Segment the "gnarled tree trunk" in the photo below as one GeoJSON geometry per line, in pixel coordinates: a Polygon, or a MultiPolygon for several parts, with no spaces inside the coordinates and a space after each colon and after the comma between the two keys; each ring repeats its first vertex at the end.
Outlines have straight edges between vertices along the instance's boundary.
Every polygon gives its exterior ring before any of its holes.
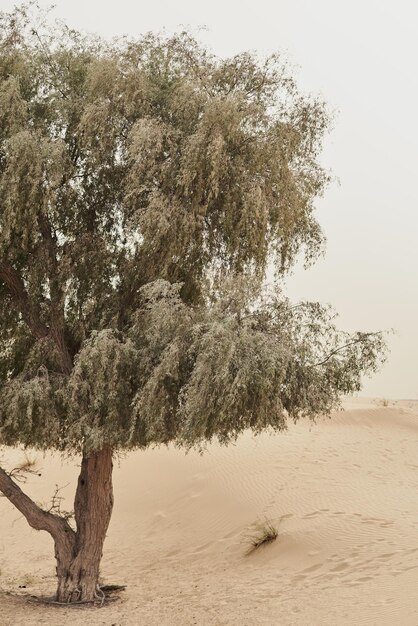
{"type": "Polygon", "coordinates": [[[99,568],[103,550],[103,545],[110,520],[113,506],[112,471],[112,452],[108,447],[100,451],[92,453],[88,456],[83,456],[75,499],[75,519],[77,527],[73,549],[69,554],[59,540],[55,542],[56,550],[58,585],[56,599],[60,602],[88,601],[100,597],[98,593],[99,568]]]}
{"type": "Polygon", "coordinates": [[[101,597],[98,585],[100,564],[104,542],[111,516],[113,505],[112,472],[112,451],[109,447],[83,456],[75,499],[75,510],[76,532],[71,528],[66,520],[60,516],[42,509],[26,495],[9,475],[0,468],[0,490],[20,512],[24,515],[31,527],[37,530],[45,530],[53,537],[55,545],[56,569],[58,580],[56,601],[68,603],[82,601],[92,601],[101,597]]]}

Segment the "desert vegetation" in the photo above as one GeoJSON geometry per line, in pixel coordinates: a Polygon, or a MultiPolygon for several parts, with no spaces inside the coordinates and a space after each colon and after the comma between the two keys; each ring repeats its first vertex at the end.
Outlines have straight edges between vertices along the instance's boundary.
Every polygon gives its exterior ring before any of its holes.
{"type": "Polygon", "coordinates": [[[272,521],[266,520],[265,521],[256,523],[250,534],[249,532],[245,538],[247,545],[246,555],[250,555],[261,547],[269,544],[276,540],[279,534],[279,531],[276,525],[272,521]]]}
{"type": "Polygon", "coordinates": [[[332,309],[315,302],[291,303],[282,291],[282,279],[302,254],[309,266],[323,250],[324,238],[315,216],[315,201],[323,192],[330,177],[318,160],[329,118],[322,100],[302,94],[279,55],[262,60],[250,53],[218,59],[186,32],[169,37],[153,35],[109,41],[81,34],[42,15],[31,4],[0,15],[0,444],[55,451],[82,458],[74,502],[74,520],[56,506],[49,510],[28,498],[12,469],[0,468],[0,490],[36,530],[46,531],[54,538],[57,579],[56,602],[100,602],[99,567],[113,506],[112,469],[115,452],[166,444],[202,449],[213,439],[227,445],[245,431],[284,431],[288,421],[331,413],[342,395],[361,389],[361,375],[375,371],[384,357],[384,338],[378,331],[346,333],[338,329],[332,309]],[[274,267],[275,285],[266,290],[267,267],[274,267]]]}

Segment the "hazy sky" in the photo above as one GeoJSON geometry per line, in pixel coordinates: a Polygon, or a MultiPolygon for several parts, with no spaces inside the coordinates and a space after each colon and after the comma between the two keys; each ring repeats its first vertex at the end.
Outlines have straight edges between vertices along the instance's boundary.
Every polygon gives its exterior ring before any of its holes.
{"type": "MultiPolygon", "coordinates": [[[[330,0],[208,0],[204,2],[185,0],[154,0],[150,2],[87,0],[57,0],[55,13],[73,27],[109,36],[126,33],[133,35],[164,28],[169,32],[186,25],[194,29],[205,26],[198,36],[218,55],[225,56],[249,49],[264,53],[281,50],[293,65],[301,87],[322,96],[337,113],[333,130],[326,142],[323,160],[339,179],[318,203],[318,216],[328,239],[326,258],[309,271],[298,270],[288,282],[288,293],[293,299],[303,298],[332,303],[340,314],[340,325],[347,330],[395,329],[398,333],[390,339],[391,353],[388,363],[379,375],[366,381],[363,394],[391,398],[418,398],[418,193],[417,189],[418,119],[417,113],[418,77],[416,66],[418,55],[418,40],[416,36],[417,4],[411,0],[353,0],[342,2],[330,0]]],[[[8,11],[16,2],[0,0],[0,8],[8,11]]],[[[40,6],[49,6],[50,1],[40,0],[40,6]]]]}

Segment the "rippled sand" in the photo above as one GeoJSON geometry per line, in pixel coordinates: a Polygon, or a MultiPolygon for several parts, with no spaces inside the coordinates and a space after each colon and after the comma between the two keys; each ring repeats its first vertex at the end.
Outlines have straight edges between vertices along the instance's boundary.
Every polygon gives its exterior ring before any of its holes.
{"type": "MultiPolygon", "coordinates": [[[[346,410],[316,424],[301,422],[282,435],[253,437],[245,435],[229,448],[210,447],[203,456],[171,449],[131,453],[115,467],[115,510],[105,547],[102,571],[105,582],[128,585],[118,602],[101,609],[44,607],[28,602],[28,595],[52,594],[54,587],[54,564],[52,542],[47,534],[34,532],[4,498],[0,500],[0,626],[47,624],[64,626],[117,625],[165,626],[212,625],[262,626],[387,625],[417,626],[418,618],[418,402],[389,402],[354,400],[346,404],[346,410]],[[279,527],[279,539],[247,557],[245,539],[255,522],[269,519],[279,527]]],[[[62,493],[70,498],[74,489],[76,474],[74,464],[64,463],[58,458],[38,456],[44,478],[31,480],[25,488],[39,501],[48,501],[56,484],[67,485],[62,493]]]]}

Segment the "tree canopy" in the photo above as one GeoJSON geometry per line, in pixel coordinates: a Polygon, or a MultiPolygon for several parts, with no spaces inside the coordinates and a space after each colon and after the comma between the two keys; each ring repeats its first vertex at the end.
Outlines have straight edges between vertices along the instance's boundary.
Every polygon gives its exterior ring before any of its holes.
{"type": "Polygon", "coordinates": [[[29,9],[21,8],[0,18],[0,443],[73,451],[130,448],[173,441],[186,446],[202,445],[216,436],[224,444],[244,430],[285,429],[287,419],[329,413],[342,394],[359,390],[362,374],[376,370],[385,345],[380,333],[342,333],[336,328],[333,311],[314,302],[291,305],[277,285],[302,252],[308,265],[322,250],[324,237],[314,215],[314,202],[322,193],[330,176],[319,163],[320,146],[330,120],[321,100],[301,94],[279,54],[261,60],[248,52],[229,59],[218,59],[186,32],[169,37],[150,34],[135,40],[126,38],[110,42],[73,31],[64,25],[35,25],[29,9]],[[266,296],[264,286],[268,267],[274,267],[277,280],[275,293],[266,296]]]}

